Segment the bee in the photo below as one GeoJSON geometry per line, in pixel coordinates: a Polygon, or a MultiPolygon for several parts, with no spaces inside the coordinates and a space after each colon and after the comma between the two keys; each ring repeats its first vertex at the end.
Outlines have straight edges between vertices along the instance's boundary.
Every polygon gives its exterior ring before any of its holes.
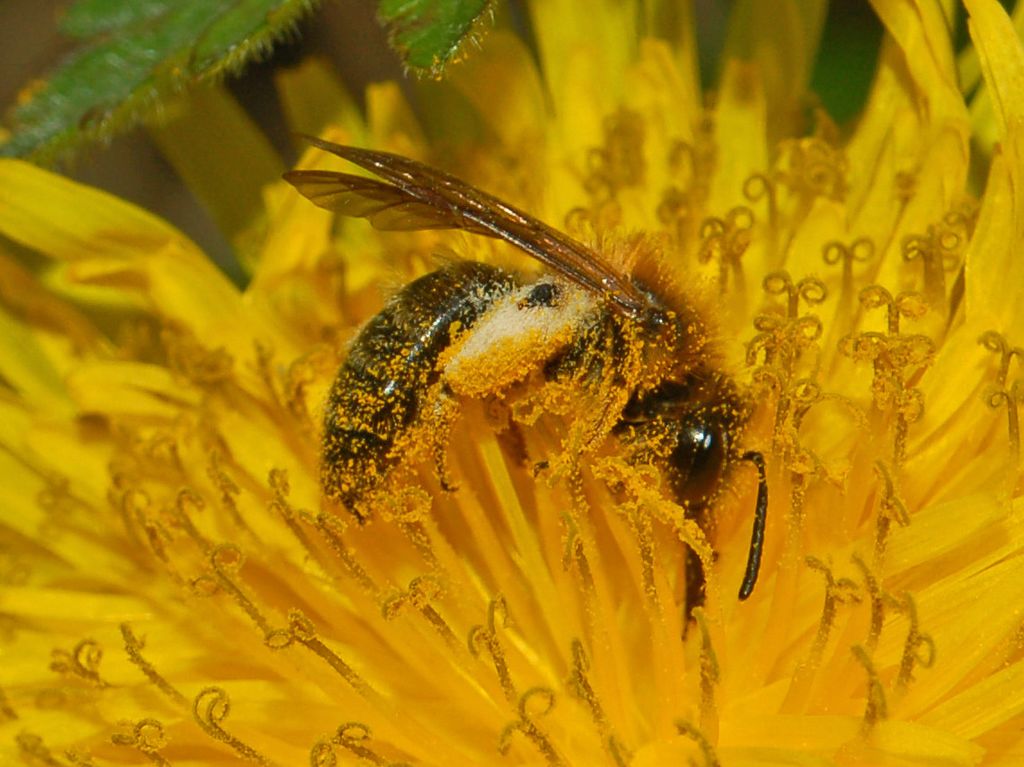
{"type": "MultiPolygon", "coordinates": [[[[326,403],[323,432],[321,483],[324,494],[363,519],[366,499],[382,485],[409,448],[405,440],[413,428],[431,418],[443,422],[457,412],[459,399],[501,392],[536,372],[546,381],[580,388],[597,403],[578,418],[574,441],[580,451],[591,449],[610,434],[629,448],[633,460],[659,465],[678,503],[705,529],[727,472],[737,461],[753,462],[759,477],[750,549],[738,599],[747,599],[755,586],[761,558],[768,498],[763,455],[739,450],[739,438],[748,415],[737,385],[710,361],[706,324],[684,299],[661,296],[637,278],[623,273],[591,248],[518,209],[446,173],[402,156],[307,138],[314,145],[374,174],[377,178],[325,170],[292,170],[283,177],[314,204],[344,216],[365,218],[379,230],[454,229],[506,241],[541,263],[549,271],[531,282],[497,266],[471,261],[452,262],[407,284],[360,330],[335,378],[326,403]],[[511,346],[522,350],[518,355],[502,353],[511,346]]],[[[698,557],[687,550],[687,605],[702,602],[703,576],[698,557]]]]}

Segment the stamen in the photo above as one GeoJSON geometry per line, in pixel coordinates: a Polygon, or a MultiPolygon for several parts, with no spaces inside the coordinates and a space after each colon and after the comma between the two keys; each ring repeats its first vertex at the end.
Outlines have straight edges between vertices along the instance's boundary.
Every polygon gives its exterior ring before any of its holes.
{"type": "Polygon", "coordinates": [[[154,667],[140,654],[145,645],[144,640],[135,636],[128,623],[123,623],[119,625],[124,640],[125,650],[131,662],[140,669],[150,682],[177,704],[184,706],[188,701],[184,696],[156,671],[154,667]]]}
{"type": "Polygon", "coordinates": [[[812,346],[822,336],[823,326],[820,319],[815,315],[805,315],[795,319],[785,318],[770,314],[760,314],[755,319],[753,324],[758,333],[747,343],[746,362],[748,366],[756,366],[758,357],[763,352],[763,367],[777,367],[784,380],[788,380],[794,376],[794,367],[802,352],[812,346]]]}
{"type": "Polygon", "coordinates": [[[529,739],[540,752],[550,766],[561,766],[565,763],[558,754],[547,735],[539,728],[535,721],[536,717],[543,716],[551,711],[555,703],[555,693],[548,688],[535,687],[528,690],[521,696],[518,706],[519,719],[505,727],[499,737],[498,750],[504,757],[511,749],[511,738],[514,733],[519,732],[529,739]],[[530,704],[533,699],[540,699],[542,708],[531,713],[530,704]]]}
{"type": "Polygon", "coordinates": [[[821,560],[813,556],[809,556],[804,559],[808,567],[822,573],[826,580],[826,584],[823,607],[818,629],[809,655],[809,665],[817,666],[827,645],[830,633],[835,621],[838,604],[858,603],[862,600],[857,593],[858,585],[850,579],[845,578],[835,579],[829,566],[821,560]]]}
{"type": "MultiPolygon", "coordinates": [[[[168,744],[168,740],[161,722],[153,718],[144,718],[133,724],[130,731],[125,733],[116,733],[111,736],[111,742],[116,745],[134,747],[147,758],[147,760],[159,767],[171,767],[170,763],[157,752],[168,744]]],[[[122,726],[131,724],[126,722],[122,726]]]]}
{"type": "Polygon", "coordinates": [[[1019,365],[1024,365],[1024,348],[1015,346],[1011,347],[1005,337],[997,331],[991,330],[982,334],[978,339],[978,343],[999,356],[999,364],[997,372],[995,385],[997,389],[1005,389],[1011,363],[1015,358],[1019,365]]]}
{"type": "Polygon", "coordinates": [[[700,632],[701,640],[700,669],[701,691],[701,718],[705,723],[713,720],[715,713],[714,690],[720,679],[720,668],[712,642],[703,607],[695,607],[692,613],[700,632]]]}
{"type": "Polygon", "coordinates": [[[431,499],[425,491],[417,487],[408,487],[389,494],[387,499],[391,506],[391,512],[394,516],[400,529],[412,544],[432,572],[441,572],[442,568],[432,545],[431,539],[424,522],[430,518],[431,499]]]}
{"type": "Polygon", "coordinates": [[[859,301],[865,309],[885,307],[887,312],[887,332],[889,336],[896,336],[900,335],[899,322],[901,317],[912,319],[918,319],[928,312],[928,304],[919,293],[911,291],[902,292],[895,297],[883,286],[874,283],[862,289],[859,294],[859,301]]]}
{"type": "Polygon", "coordinates": [[[488,611],[487,626],[476,625],[471,628],[468,637],[468,649],[472,655],[478,656],[481,648],[486,649],[494,664],[506,700],[510,703],[515,703],[517,695],[497,634],[497,618],[500,618],[501,627],[508,627],[508,610],[506,601],[502,595],[498,595],[489,604],[488,611]]]}
{"type": "MultiPolygon", "coordinates": [[[[226,591],[261,630],[265,636],[270,633],[270,625],[252,600],[244,593],[239,585],[235,583],[234,577],[239,573],[246,559],[240,549],[233,544],[220,544],[214,548],[209,557],[210,565],[213,571],[216,584],[220,589],[226,591]]],[[[193,588],[204,577],[200,576],[193,580],[193,588]]]]}
{"type": "Polygon", "coordinates": [[[868,682],[868,689],[867,702],[861,728],[862,735],[866,736],[877,722],[885,720],[888,716],[887,703],[883,686],[868,652],[859,645],[854,645],[851,649],[854,655],[863,666],[867,674],[868,682]]]}
{"type": "Polygon", "coordinates": [[[708,217],[701,224],[699,232],[701,243],[698,253],[699,263],[707,263],[713,259],[717,259],[719,267],[719,292],[723,294],[727,291],[728,273],[732,270],[734,281],[734,289],[742,296],[745,292],[741,258],[751,244],[753,227],[755,218],[752,210],[745,206],[737,206],[730,210],[724,219],[717,217],[708,217]]]}
{"type": "Polygon", "coordinates": [[[874,548],[874,565],[876,569],[880,568],[884,554],[887,536],[893,521],[904,527],[910,524],[910,518],[908,510],[897,490],[892,470],[887,464],[880,460],[874,463],[875,472],[883,484],[879,510],[876,520],[876,532],[874,548]]]}
{"type": "Polygon", "coordinates": [[[288,366],[284,383],[284,405],[293,418],[293,424],[298,431],[308,437],[312,437],[316,431],[316,427],[309,411],[307,387],[317,380],[318,373],[307,355],[294,361],[288,366]]]}
{"type": "Polygon", "coordinates": [[[866,646],[868,652],[873,653],[877,647],[884,621],[884,595],[877,580],[864,561],[857,553],[851,557],[855,565],[861,570],[869,596],[871,605],[870,612],[870,623],[866,646]]]}
{"type": "Polygon", "coordinates": [[[227,511],[232,522],[241,530],[249,530],[239,510],[235,498],[242,492],[238,486],[222,467],[223,456],[215,450],[210,452],[209,457],[210,462],[207,471],[208,476],[214,485],[219,490],[221,506],[227,511]]]}
{"type": "Polygon", "coordinates": [[[582,642],[574,637],[571,644],[572,659],[572,668],[567,683],[570,693],[575,698],[584,702],[590,711],[593,720],[600,733],[605,734],[608,729],[607,719],[598,699],[586,675],[590,667],[589,661],[585,653],[582,642]]]}
{"type": "Polygon", "coordinates": [[[756,203],[763,199],[767,200],[768,216],[769,255],[775,256],[777,252],[777,242],[779,229],[778,224],[778,196],[775,182],[768,176],[762,173],[755,173],[745,180],[743,186],[743,195],[749,202],[756,203]]]}
{"type": "Polygon", "coordinates": [[[783,159],[783,166],[777,173],[778,179],[802,199],[802,207],[808,211],[815,198],[823,197],[840,202],[845,198],[848,188],[845,177],[848,167],[847,161],[841,150],[822,137],[812,136],[780,142],[779,153],[783,159]]]}
{"type": "Polygon", "coordinates": [[[615,735],[609,735],[606,742],[606,746],[617,767],[628,767],[632,760],[633,755],[631,750],[623,744],[619,740],[615,735]]]}
{"type": "Polygon", "coordinates": [[[254,343],[254,349],[257,375],[263,383],[267,393],[274,405],[280,408],[282,404],[281,398],[277,384],[277,377],[274,373],[273,362],[274,355],[272,350],[257,339],[254,343]]]}
{"type": "Polygon", "coordinates": [[[874,242],[869,237],[861,237],[848,244],[835,241],[827,243],[822,250],[823,261],[828,265],[842,264],[841,290],[839,300],[840,308],[836,315],[843,317],[850,326],[854,323],[854,316],[852,308],[854,283],[853,268],[854,263],[864,263],[868,261],[874,256],[875,248],[874,242]]]}
{"type": "Polygon", "coordinates": [[[311,542],[305,531],[299,524],[299,517],[288,500],[290,486],[286,470],[274,468],[269,471],[268,480],[273,496],[268,505],[269,510],[278,514],[289,530],[307,553],[310,561],[319,567],[323,576],[327,577],[328,569],[323,561],[319,551],[311,542]]]}
{"type": "Polygon", "coordinates": [[[648,607],[653,610],[655,615],[661,614],[661,607],[655,578],[654,549],[653,534],[650,515],[632,504],[627,504],[626,517],[634,534],[641,567],[641,578],[643,590],[647,598],[648,607]]]}
{"type": "Polygon", "coordinates": [[[1000,390],[992,391],[988,394],[987,403],[990,408],[997,409],[1002,405],[1006,406],[1009,444],[1011,453],[1011,465],[1014,471],[1019,464],[1021,451],[1019,413],[1018,408],[1024,400],[1024,383],[1020,380],[1016,380],[1008,390],[1000,390]]]}
{"type": "Polygon", "coordinates": [[[329,546],[335,553],[349,576],[353,578],[368,594],[379,595],[380,589],[345,544],[341,536],[342,532],[342,524],[336,516],[320,512],[315,519],[315,526],[329,546]]]}
{"type": "Polygon", "coordinates": [[[189,488],[182,488],[176,498],[174,520],[198,546],[202,552],[208,556],[213,548],[213,543],[199,532],[192,519],[193,515],[203,510],[205,506],[205,499],[189,488]]]}
{"type": "Polygon", "coordinates": [[[115,482],[109,491],[108,498],[120,514],[123,526],[133,545],[139,550],[146,548],[138,529],[140,522],[145,516],[150,503],[149,495],[144,491],[130,486],[120,487],[120,482],[115,482]]]}
{"type": "Polygon", "coordinates": [[[643,154],[644,134],[643,117],[638,113],[624,108],[604,119],[604,145],[600,148],[592,149],[587,156],[587,175],[584,180],[585,189],[599,201],[614,198],[620,189],[640,185],[643,181],[645,166],[643,154]]]}
{"type": "Polygon", "coordinates": [[[429,622],[450,647],[456,648],[460,646],[457,637],[441,616],[429,603],[443,596],[443,589],[440,582],[434,575],[416,576],[411,580],[407,590],[399,593],[386,600],[381,607],[382,616],[387,620],[393,620],[407,607],[413,607],[429,622]]]}
{"type": "Polygon", "coordinates": [[[51,654],[50,670],[68,676],[76,677],[92,684],[97,687],[104,688],[110,685],[99,676],[99,668],[103,655],[102,647],[92,638],[79,641],[70,652],[59,649],[52,649],[51,654]]]}
{"type": "Polygon", "coordinates": [[[827,297],[827,288],[820,279],[813,277],[804,277],[798,283],[793,283],[788,271],[780,270],[766,275],[763,279],[762,284],[764,291],[770,295],[785,295],[787,299],[787,317],[793,321],[800,316],[799,305],[801,298],[808,307],[821,304],[827,297]]]}
{"type": "Polygon", "coordinates": [[[311,767],[337,767],[338,762],[334,752],[334,748],[331,741],[322,739],[316,742],[311,749],[309,763],[311,767]]]}
{"type": "Polygon", "coordinates": [[[193,702],[193,716],[200,728],[212,738],[227,745],[243,758],[268,767],[273,763],[253,748],[227,732],[221,726],[230,713],[230,700],[226,691],[216,686],[208,686],[199,692],[193,702]]]}
{"type": "Polygon", "coordinates": [[[317,635],[312,621],[297,609],[289,612],[289,624],[287,629],[279,629],[269,632],[264,641],[272,649],[284,649],[294,642],[301,644],[325,661],[343,680],[364,697],[369,698],[374,694],[372,688],[339,656],[328,647],[317,635]]]}
{"type": "Polygon", "coordinates": [[[315,744],[311,751],[310,760],[311,767],[335,767],[337,760],[334,754],[334,746],[341,747],[361,759],[383,767],[412,767],[407,762],[390,762],[365,744],[372,739],[372,731],[368,726],[358,722],[349,722],[339,726],[334,735],[328,740],[322,740],[315,744]]]}
{"type": "Polygon", "coordinates": [[[711,744],[703,733],[697,728],[685,720],[679,719],[674,722],[679,734],[688,737],[697,743],[703,755],[705,763],[705,767],[721,767],[721,764],[711,744]]]}
{"type": "Polygon", "coordinates": [[[935,642],[930,635],[920,632],[916,605],[910,593],[904,592],[899,600],[895,602],[900,612],[907,615],[910,625],[904,645],[899,671],[895,685],[896,690],[900,691],[905,689],[914,678],[912,673],[916,664],[924,668],[930,668],[934,663],[936,652],[935,642]]]}
{"type": "Polygon", "coordinates": [[[903,260],[909,263],[919,259],[923,269],[924,295],[929,304],[934,308],[944,307],[946,300],[945,273],[954,270],[959,264],[959,250],[966,241],[965,235],[948,225],[944,220],[943,224],[929,227],[924,235],[909,235],[902,240],[901,247],[903,260]]]}
{"type": "Polygon", "coordinates": [[[907,433],[910,425],[920,419],[924,410],[923,396],[919,390],[907,384],[934,360],[936,348],[931,338],[920,334],[899,335],[899,317],[920,317],[928,309],[917,294],[902,293],[894,299],[884,287],[873,285],[861,290],[860,301],[867,308],[887,306],[888,334],[867,332],[846,336],[840,342],[840,352],[856,360],[871,361],[873,368],[872,390],[874,406],[880,410],[889,410],[895,414],[893,464],[897,469],[905,457],[907,433]]]}

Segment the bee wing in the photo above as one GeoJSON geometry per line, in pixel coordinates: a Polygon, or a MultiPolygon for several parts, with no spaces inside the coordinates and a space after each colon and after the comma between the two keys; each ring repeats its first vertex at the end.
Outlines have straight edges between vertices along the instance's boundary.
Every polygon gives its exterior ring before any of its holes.
{"type": "Polygon", "coordinates": [[[347,215],[366,218],[378,229],[460,229],[501,239],[519,248],[569,280],[611,301],[617,309],[634,318],[642,317],[653,308],[649,299],[624,276],[600,258],[593,250],[538,220],[453,176],[408,158],[389,153],[339,145],[307,136],[311,143],[379,176],[384,182],[344,173],[312,170],[289,171],[283,177],[316,205],[347,215]]]}
{"type": "Polygon", "coordinates": [[[432,207],[396,186],[365,177],[339,172],[312,170],[286,172],[284,176],[299,192],[319,207],[338,212],[343,216],[366,218],[377,229],[387,231],[462,228],[482,234],[490,234],[485,230],[464,226],[445,211],[432,207]]]}

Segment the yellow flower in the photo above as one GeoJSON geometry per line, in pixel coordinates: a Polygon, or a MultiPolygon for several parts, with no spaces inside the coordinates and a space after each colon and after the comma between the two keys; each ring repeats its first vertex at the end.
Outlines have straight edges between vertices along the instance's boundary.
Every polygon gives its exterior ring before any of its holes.
{"type": "MultiPolygon", "coordinates": [[[[1024,584],[1019,422],[1024,299],[1024,54],[1011,21],[994,0],[967,2],[974,49],[956,59],[938,3],[876,0],[887,33],[867,108],[847,137],[820,114],[809,132],[801,126],[815,16],[799,3],[750,4],[712,100],[699,90],[690,20],[641,41],[635,3],[545,0],[532,6],[542,77],[521,42],[496,32],[428,106],[422,130],[392,84],[370,89],[366,119],[342,104],[325,138],[428,158],[615,255],[643,231],[660,267],[719,328],[721,361],[757,405],[742,440],[768,456],[770,503],[765,559],[754,596],[738,603],[757,482],[751,469],[735,465],[707,532],[686,521],[653,468],[629,464],[614,447],[566,457],[561,441],[575,401],[562,414],[502,407],[500,399],[463,401],[445,461],[460,489],[442,493],[429,458],[402,466],[386,508],[363,526],[321,498],[317,480],[322,402],[354,330],[380,308],[380,281],[423,274],[436,251],[533,268],[505,247],[462,232],[382,234],[315,209],[282,182],[264,190],[266,223],[248,286],[238,290],[178,231],[130,205],[14,160],[0,161],[0,736],[0,764],[397,764],[434,765],[527,764],[1015,764],[1022,758],[1024,584]],[[707,562],[707,601],[689,620],[684,611],[684,541],[707,562]],[[527,445],[529,467],[508,444],[511,422],[527,445]]],[[[286,105],[334,92],[315,63],[281,80],[286,105]]],[[[328,157],[311,150],[300,165],[326,168],[328,157]]]]}

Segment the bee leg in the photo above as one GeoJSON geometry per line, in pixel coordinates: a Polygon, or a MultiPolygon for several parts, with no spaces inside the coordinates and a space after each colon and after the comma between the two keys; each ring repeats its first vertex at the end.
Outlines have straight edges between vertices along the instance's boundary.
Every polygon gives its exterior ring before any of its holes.
{"type": "Polygon", "coordinates": [[[448,462],[448,450],[452,429],[459,415],[459,401],[446,382],[441,382],[434,397],[428,422],[429,436],[436,475],[443,490],[450,493],[456,491],[458,487],[451,478],[448,462]]]}
{"type": "Polygon", "coordinates": [[[749,451],[742,456],[742,460],[751,461],[757,469],[759,477],[754,522],[752,530],[751,542],[745,574],[738,595],[739,600],[745,600],[750,596],[756,583],[762,555],[764,541],[768,500],[766,474],[763,454],[753,451],[749,451]]]}

